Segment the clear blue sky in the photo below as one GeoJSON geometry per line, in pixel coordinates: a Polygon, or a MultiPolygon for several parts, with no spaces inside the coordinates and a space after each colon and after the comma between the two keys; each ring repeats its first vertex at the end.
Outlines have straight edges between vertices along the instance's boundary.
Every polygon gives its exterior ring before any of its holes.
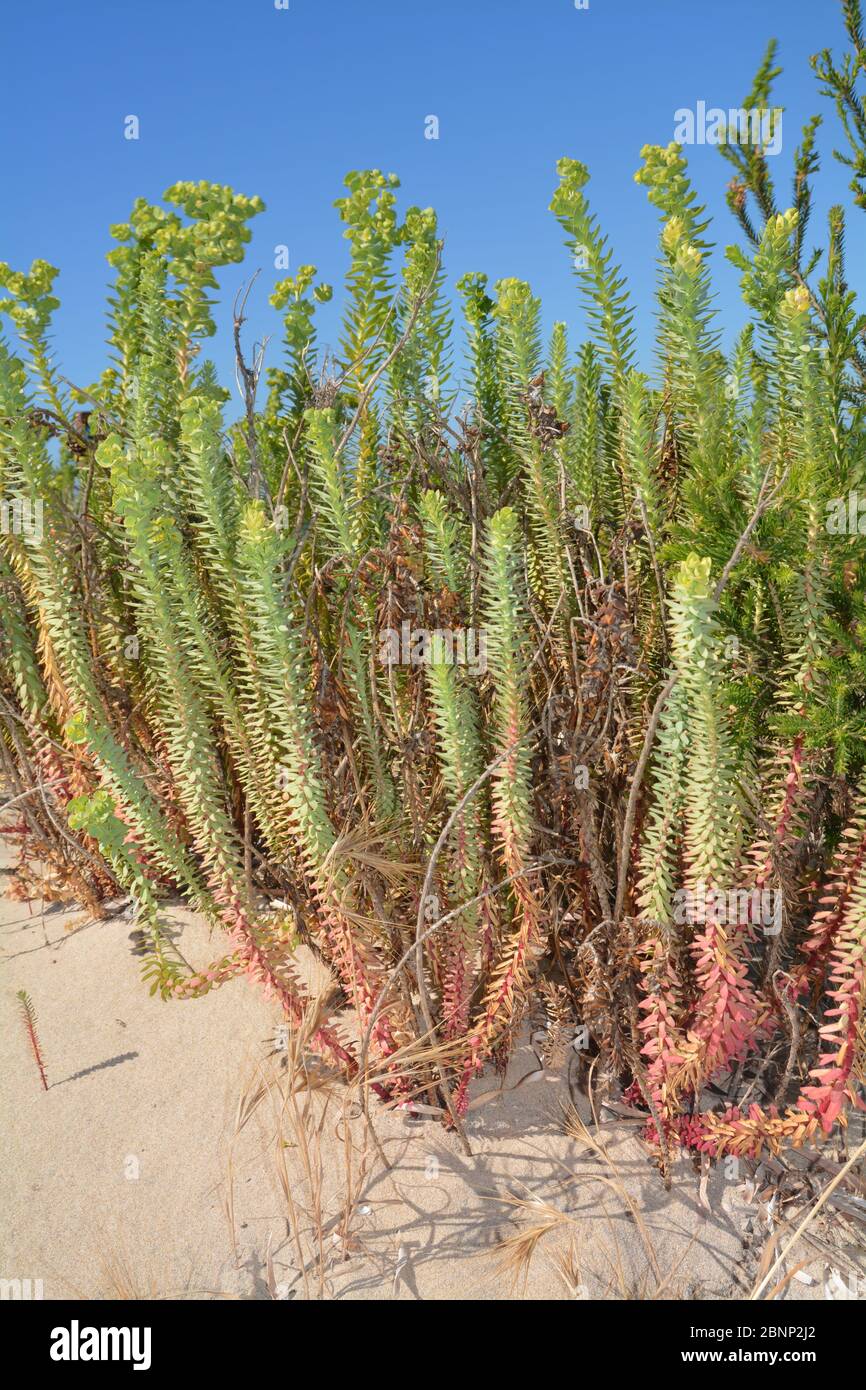
{"type": "MultiPolygon", "coordinates": [[[[640,313],[639,348],[649,365],[657,220],[633,177],[642,143],[668,143],[678,107],[740,105],[769,38],[778,37],[784,71],[774,95],[785,107],[784,150],[772,163],[785,190],[802,121],[819,108],[826,113],[820,144],[823,165],[810,240],[824,244],[823,215],[832,201],[847,201],[847,173],[829,155],[840,136],[833,108],[821,98],[807,58],[822,46],[842,51],[844,34],[837,0],[727,0],[717,5],[671,0],[590,0],[589,11],[576,11],[573,0],[296,0],[283,12],[269,0],[84,0],[60,5],[18,4],[4,16],[5,64],[0,99],[5,194],[0,223],[0,257],[19,269],[41,256],[61,268],[55,347],[66,374],[80,383],[93,380],[104,365],[104,308],[110,223],[125,220],[135,196],[155,200],[176,179],[209,179],[264,198],[268,211],[254,220],[247,266],[225,272],[220,337],[210,348],[225,383],[230,384],[230,302],[241,277],[260,265],[264,273],[249,316],[252,333],[279,332],[278,316],[266,306],[276,243],[289,245],[292,270],[310,261],[336,286],[335,303],[319,312],[323,340],[336,343],[341,280],[348,250],[333,203],[348,169],[375,166],[400,175],[404,202],[436,207],[446,242],[444,263],[451,285],[466,269],[527,278],[544,300],[546,325],[561,317],[582,334],[577,288],[558,227],[548,207],[560,155],[578,156],[591,168],[590,196],[629,278],[640,313]],[[141,139],[123,139],[123,120],[130,113],[140,117],[141,139]],[[440,120],[440,140],[424,139],[424,118],[434,113],[440,120]]],[[[729,167],[712,146],[689,152],[694,181],[715,216],[713,240],[725,246],[736,230],[722,200],[729,167]]],[[[736,324],[737,273],[716,254],[721,318],[730,335],[736,324]]],[[[848,223],[852,279],[865,280],[864,215],[856,212],[848,223]]]]}

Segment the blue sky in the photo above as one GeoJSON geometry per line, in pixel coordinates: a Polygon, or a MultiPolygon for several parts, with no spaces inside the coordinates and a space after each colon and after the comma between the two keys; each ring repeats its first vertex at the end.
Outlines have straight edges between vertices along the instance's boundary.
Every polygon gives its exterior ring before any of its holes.
{"type": "MultiPolygon", "coordinates": [[[[373,166],[399,174],[403,203],[435,206],[446,241],[444,263],[451,285],[467,269],[526,278],[543,300],[546,326],[563,317],[578,340],[583,330],[577,289],[558,226],[548,208],[560,155],[575,155],[591,168],[590,197],[634,291],[643,364],[651,363],[657,216],[633,180],[642,143],[668,143],[679,106],[740,106],[770,36],[778,38],[783,69],[774,96],[785,107],[783,152],[772,162],[782,189],[790,186],[790,159],[803,121],[817,109],[825,112],[818,193],[810,240],[823,245],[823,216],[831,202],[848,201],[846,172],[829,153],[841,139],[834,111],[820,96],[807,59],[822,46],[842,52],[844,34],[837,0],[726,0],[721,6],[669,0],[593,0],[584,12],[568,0],[293,0],[281,11],[269,0],[152,0],[136,4],[87,0],[62,6],[18,5],[4,16],[6,59],[0,106],[4,145],[5,210],[0,215],[0,257],[19,269],[41,256],[61,268],[55,347],[64,371],[79,384],[93,380],[103,367],[108,226],[125,218],[136,196],[155,200],[177,179],[209,179],[264,198],[268,211],[254,220],[246,267],[224,272],[219,338],[210,347],[225,385],[230,383],[230,313],[235,287],[256,267],[264,271],[249,312],[252,334],[279,333],[279,318],[267,305],[275,245],[288,244],[292,270],[309,261],[336,287],[335,303],[320,311],[320,338],[335,344],[347,248],[334,204],[346,170],[373,166]],[[122,122],[129,113],[140,117],[140,140],[125,140],[122,122]],[[439,117],[440,139],[424,139],[425,116],[439,117]]],[[[724,246],[736,231],[722,199],[730,167],[707,145],[688,152],[694,181],[714,216],[713,240],[724,246]]],[[[729,339],[738,323],[736,271],[715,253],[721,320],[729,339]]],[[[866,274],[861,212],[848,224],[852,280],[862,290],[866,274]]]]}

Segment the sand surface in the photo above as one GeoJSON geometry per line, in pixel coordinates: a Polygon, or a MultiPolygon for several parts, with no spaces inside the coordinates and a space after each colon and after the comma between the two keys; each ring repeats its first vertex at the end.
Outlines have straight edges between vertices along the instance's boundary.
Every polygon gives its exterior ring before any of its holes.
{"type": "MultiPolygon", "coordinates": [[[[437,1121],[413,1122],[404,1114],[378,1112],[375,1125],[391,1168],[385,1170],[351,1098],[340,1085],[290,1097],[285,1056],[273,1047],[279,1015],[245,979],[234,980],[201,1000],[164,1003],[141,984],[134,925],[125,915],[93,923],[73,907],[32,907],[3,898],[0,1016],[5,1064],[0,1071],[5,1156],[0,1235],[2,1278],[41,1280],[44,1297],[190,1297],[404,1299],[650,1297],[717,1299],[741,1296],[766,1233],[746,1175],[716,1167],[703,1181],[687,1159],[678,1164],[671,1193],[666,1193],[642,1143],[626,1124],[603,1128],[609,1163],[564,1132],[561,1110],[569,1095],[561,1067],[515,1085],[539,1065],[528,1045],[513,1058],[503,1093],[472,1110],[467,1123],[472,1156],[437,1121]],[[15,991],[24,988],[36,1006],[50,1089],[44,1092],[20,1022],[15,991]]],[[[207,927],[180,908],[171,914],[187,959],[203,962],[215,953],[207,927]]],[[[475,1097],[499,1085],[491,1075],[475,1084],[475,1097]]],[[[811,1296],[806,1284],[791,1283],[786,1296],[811,1296]]]]}

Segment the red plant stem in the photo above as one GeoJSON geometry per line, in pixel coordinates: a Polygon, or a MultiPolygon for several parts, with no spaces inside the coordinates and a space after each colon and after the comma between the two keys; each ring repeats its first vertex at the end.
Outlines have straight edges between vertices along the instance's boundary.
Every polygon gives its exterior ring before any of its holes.
{"type": "Polygon", "coordinates": [[[47,1079],[43,1060],[37,1035],[32,1021],[28,1014],[27,1019],[27,1029],[35,1059],[38,1066],[43,1089],[47,1092],[48,1086],[47,1079]]]}

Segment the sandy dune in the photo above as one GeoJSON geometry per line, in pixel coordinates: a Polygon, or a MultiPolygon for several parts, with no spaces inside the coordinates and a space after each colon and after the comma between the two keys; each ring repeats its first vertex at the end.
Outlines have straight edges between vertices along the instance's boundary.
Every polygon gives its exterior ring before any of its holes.
{"type": "MultiPolygon", "coordinates": [[[[735,1296],[750,1273],[741,1236],[758,1209],[743,1206],[743,1179],[714,1169],[701,1200],[699,1174],[684,1160],[667,1195],[642,1145],[625,1126],[604,1131],[619,1177],[563,1131],[561,1107],[568,1094],[562,1074],[548,1072],[473,1109],[468,1122],[472,1158],[436,1121],[412,1122],[404,1114],[377,1114],[376,1128],[392,1169],[385,1170],[341,1086],[306,1096],[308,1149],[299,1146],[286,1093],[286,1059],[273,1047],[278,1014],[242,979],[199,1001],[163,1004],[141,985],[134,928],[126,916],[90,923],[75,909],[39,910],[5,899],[0,902],[3,954],[0,1018],[6,1062],[0,1075],[7,1155],[2,1206],[2,1277],[41,1280],[45,1297],[175,1296],[268,1298],[463,1299],[660,1296],[714,1299],[735,1296]],[[34,1000],[50,1088],[44,1093],[19,1018],[15,991],[24,987],[34,1000]],[[526,1278],[514,1283],[497,1247],[535,1226],[548,1228],[535,1247],[526,1278]]],[[[189,913],[172,912],[187,958],[203,961],[213,953],[207,929],[189,913]]],[[[513,1058],[507,1088],[538,1065],[527,1047],[513,1058]]],[[[497,1088],[495,1078],[483,1078],[474,1094],[497,1088]]]]}

